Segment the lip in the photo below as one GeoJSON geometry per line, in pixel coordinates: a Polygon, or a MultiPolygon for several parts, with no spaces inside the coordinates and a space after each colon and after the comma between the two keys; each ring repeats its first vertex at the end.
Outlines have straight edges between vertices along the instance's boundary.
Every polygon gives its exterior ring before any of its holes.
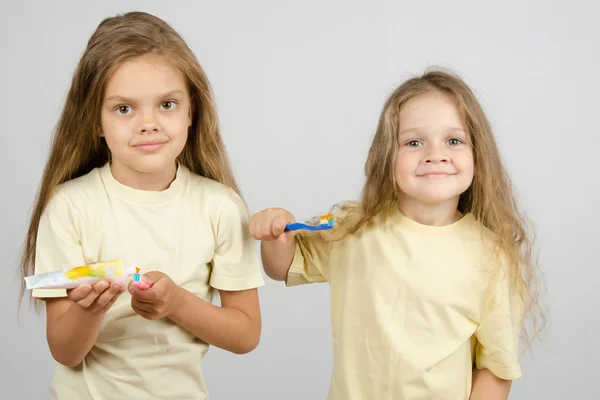
{"type": "Polygon", "coordinates": [[[419,177],[435,179],[436,178],[441,178],[449,176],[455,175],[454,173],[450,173],[439,171],[433,171],[427,173],[416,175],[419,177]]]}
{"type": "Polygon", "coordinates": [[[164,146],[166,142],[167,141],[154,141],[150,142],[146,142],[134,145],[133,147],[144,152],[150,153],[158,150],[164,146]]]}

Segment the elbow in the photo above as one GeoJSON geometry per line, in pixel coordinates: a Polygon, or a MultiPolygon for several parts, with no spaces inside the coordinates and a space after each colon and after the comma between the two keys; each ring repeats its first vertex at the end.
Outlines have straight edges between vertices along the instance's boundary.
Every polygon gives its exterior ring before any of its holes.
{"type": "Polygon", "coordinates": [[[268,268],[266,265],[264,269],[266,275],[271,279],[277,281],[285,281],[287,277],[287,270],[285,271],[278,270],[277,268],[268,268]]]}
{"type": "Polygon", "coordinates": [[[246,335],[246,337],[242,340],[231,350],[234,354],[241,355],[247,354],[251,352],[257,348],[259,344],[261,334],[259,330],[259,332],[250,335],[246,335]]]}
{"type": "Polygon", "coordinates": [[[75,357],[64,354],[60,354],[59,352],[54,351],[53,352],[51,348],[51,353],[54,360],[58,363],[69,368],[74,368],[78,366],[83,362],[82,358],[75,357]]]}
{"type": "Polygon", "coordinates": [[[69,368],[74,368],[78,366],[82,363],[85,356],[80,356],[76,354],[72,354],[71,355],[69,351],[65,351],[64,346],[59,343],[55,343],[51,340],[51,337],[48,337],[49,350],[54,360],[58,363],[69,368]]]}

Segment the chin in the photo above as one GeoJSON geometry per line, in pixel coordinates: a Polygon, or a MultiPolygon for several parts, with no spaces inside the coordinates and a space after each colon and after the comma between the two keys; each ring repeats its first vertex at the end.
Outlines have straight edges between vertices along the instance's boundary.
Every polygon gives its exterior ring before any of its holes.
{"type": "Polygon", "coordinates": [[[144,160],[137,160],[131,164],[130,164],[132,168],[142,173],[148,174],[161,173],[175,165],[176,161],[175,159],[166,161],[166,160],[148,158],[144,160]]]}
{"type": "Polygon", "coordinates": [[[418,192],[414,194],[409,196],[424,204],[428,205],[433,206],[448,202],[452,200],[458,200],[461,193],[456,191],[450,191],[446,192],[442,190],[437,191],[418,192]]]}

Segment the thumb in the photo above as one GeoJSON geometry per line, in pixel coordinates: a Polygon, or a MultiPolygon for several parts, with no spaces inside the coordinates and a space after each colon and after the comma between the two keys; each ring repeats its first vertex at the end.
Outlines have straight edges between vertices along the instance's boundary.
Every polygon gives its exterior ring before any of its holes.
{"type": "Polygon", "coordinates": [[[147,283],[151,285],[152,285],[158,281],[163,278],[163,274],[161,272],[157,271],[149,271],[141,276],[142,280],[147,283]]]}

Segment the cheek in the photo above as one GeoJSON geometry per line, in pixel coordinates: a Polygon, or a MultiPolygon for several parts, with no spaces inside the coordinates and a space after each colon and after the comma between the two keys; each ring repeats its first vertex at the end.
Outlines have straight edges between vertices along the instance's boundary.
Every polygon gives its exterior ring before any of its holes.
{"type": "Polygon", "coordinates": [[[395,170],[397,178],[402,177],[407,178],[413,176],[418,166],[420,158],[414,154],[399,153],[395,161],[395,170]]]}
{"type": "Polygon", "coordinates": [[[473,154],[471,150],[467,151],[465,151],[458,159],[458,164],[457,166],[462,172],[473,175],[474,171],[474,159],[473,154]]]}
{"type": "Polygon", "coordinates": [[[187,140],[189,129],[189,119],[187,114],[181,115],[174,119],[170,121],[171,129],[169,129],[170,133],[171,139],[183,145],[187,140]]]}
{"type": "Polygon", "coordinates": [[[115,152],[117,148],[128,144],[130,138],[128,126],[127,125],[127,121],[122,120],[120,121],[114,118],[109,117],[103,115],[101,119],[101,133],[105,140],[111,152],[115,152]]]}
{"type": "Polygon", "coordinates": [[[404,192],[406,192],[406,187],[414,175],[415,169],[414,162],[410,155],[403,154],[399,154],[395,161],[395,175],[396,183],[400,189],[404,192]]]}

